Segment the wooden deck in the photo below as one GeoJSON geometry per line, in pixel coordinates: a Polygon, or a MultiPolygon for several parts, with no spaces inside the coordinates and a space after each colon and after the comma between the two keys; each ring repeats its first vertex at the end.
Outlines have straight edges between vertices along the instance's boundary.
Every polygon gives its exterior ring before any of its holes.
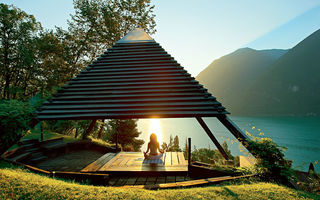
{"type": "Polygon", "coordinates": [[[166,174],[167,173],[178,173],[182,174],[187,173],[188,169],[188,165],[186,161],[182,152],[167,152],[162,156],[163,164],[143,164],[144,157],[143,153],[139,152],[120,152],[118,153],[108,153],[104,155],[97,160],[87,166],[80,171],[83,172],[97,172],[101,173],[124,172],[157,172],[166,174]]]}

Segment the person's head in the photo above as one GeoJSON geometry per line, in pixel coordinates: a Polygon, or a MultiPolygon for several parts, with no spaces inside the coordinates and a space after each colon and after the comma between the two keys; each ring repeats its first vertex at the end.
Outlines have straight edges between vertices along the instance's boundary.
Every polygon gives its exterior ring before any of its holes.
{"type": "Polygon", "coordinates": [[[157,137],[155,133],[152,133],[150,136],[150,142],[155,144],[156,142],[157,144],[157,137]]]}

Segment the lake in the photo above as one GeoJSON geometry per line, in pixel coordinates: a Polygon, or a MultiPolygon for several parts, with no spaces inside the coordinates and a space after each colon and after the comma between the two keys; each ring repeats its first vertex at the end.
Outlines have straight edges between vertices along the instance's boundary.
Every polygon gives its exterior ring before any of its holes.
{"type": "MultiPolygon", "coordinates": [[[[284,152],[287,159],[293,160],[293,167],[300,170],[307,170],[310,162],[314,162],[320,160],[320,117],[230,117],[243,131],[247,131],[255,136],[264,137],[269,137],[275,141],[278,145],[289,148],[284,152]],[[263,135],[258,135],[262,132],[263,135]]],[[[203,147],[210,148],[215,148],[213,143],[202,128],[195,118],[183,118],[179,119],[160,119],[160,123],[162,135],[161,141],[168,142],[171,134],[173,136],[178,135],[180,142],[180,147],[183,148],[188,137],[192,138],[192,148],[199,148],[203,147]]],[[[233,155],[243,155],[243,153],[239,151],[239,143],[227,129],[215,118],[203,118],[220,143],[226,141],[233,155]]],[[[150,131],[150,120],[146,119],[143,119],[138,121],[138,128],[142,133],[140,137],[148,142],[149,140],[148,136],[150,131]]],[[[316,172],[320,172],[320,164],[315,164],[316,172]]],[[[143,145],[143,151],[146,148],[146,144],[143,145]]]]}

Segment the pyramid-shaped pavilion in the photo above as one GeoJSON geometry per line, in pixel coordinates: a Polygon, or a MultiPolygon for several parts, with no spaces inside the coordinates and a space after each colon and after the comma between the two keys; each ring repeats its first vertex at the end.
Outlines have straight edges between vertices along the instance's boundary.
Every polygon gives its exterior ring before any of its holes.
{"type": "Polygon", "coordinates": [[[155,117],[160,118],[195,117],[212,117],[226,114],[228,113],[222,105],[201,85],[170,55],[146,33],[142,29],[137,28],[117,42],[96,60],[77,76],[70,81],[51,99],[43,104],[37,116],[38,120],[67,119],[95,119],[128,118],[150,118],[155,117]]]}
{"type": "Polygon", "coordinates": [[[227,157],[224,151],[201,117],[217,117],[232,134],[243,143],[247,138],[241,131],[226,115],[228,113],[224,107],[197,81],[169,54],[156,42],[146,33],[141,28],[137,28],[117,42],[83,71],[65,85],[55,94],[53,98],[46,101],[37,113],[37,120],[54,120],[65,119],[76,120],[80,119],[91,120],[103,119],[158,118],[176,118],[195,117],[218,148],[223,155],[227,157]]]}

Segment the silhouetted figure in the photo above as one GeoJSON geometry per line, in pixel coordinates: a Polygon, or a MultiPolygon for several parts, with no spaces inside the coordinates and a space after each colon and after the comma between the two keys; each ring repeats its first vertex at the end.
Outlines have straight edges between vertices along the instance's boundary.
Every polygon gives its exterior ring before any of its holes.
{"type": "Polygon", "coordinates": [[[308,173],[313,172],[315,172],[314,166],[312,162],[309,164],[309,168],[308,173]]]}
{"type": "Polygon", "coordinates": [[[150,136],[150,142],[148,144],[147,150],[148,151],[144,152],[144,155],[145,159],[157,159],[161,158],[161,157],[163,153],[163,152],[160,148],[160,146],[157,140],[157,138],[156,134],[152,133],[150,136]],[[151,151],[150,152],[150,153],[147,152],[151,151]],[[158,152],[159,150],[159,154],[158,152]]]}

